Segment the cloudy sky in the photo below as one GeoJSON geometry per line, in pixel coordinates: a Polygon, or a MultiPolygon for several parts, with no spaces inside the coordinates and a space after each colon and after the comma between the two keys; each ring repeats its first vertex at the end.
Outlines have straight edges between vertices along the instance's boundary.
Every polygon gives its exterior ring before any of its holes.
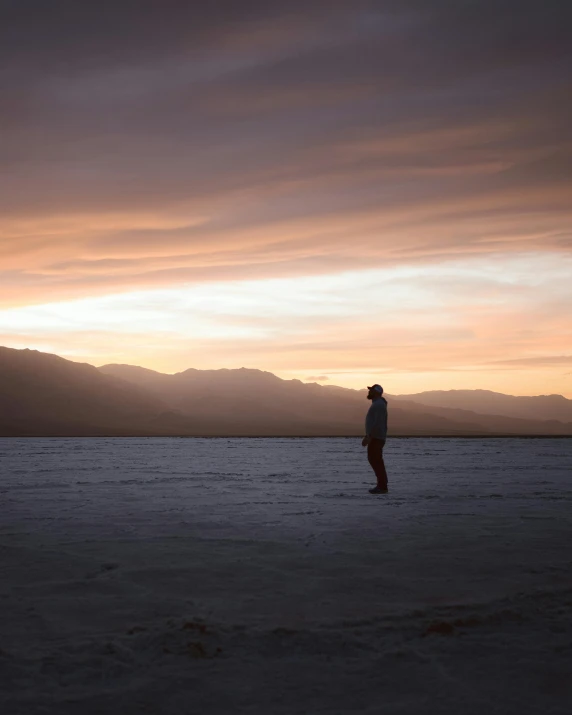
{"type": "Polygon", "coordinates": [[[344,0],[183,2],[136,0],[0,0],[0,345],[41,349],[97,365],[119,361],[171,372],[189,368],[256,367],[287,377],[359,388],[375,379],[393,393],[455,388],[485,388],[518,394],[560,393],[572,397],[572,73],[572,4],[550,0],[344,0]]]}

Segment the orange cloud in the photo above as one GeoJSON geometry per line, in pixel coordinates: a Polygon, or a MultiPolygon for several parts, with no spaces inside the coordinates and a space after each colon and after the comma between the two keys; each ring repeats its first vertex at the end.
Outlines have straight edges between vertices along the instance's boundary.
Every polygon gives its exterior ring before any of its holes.
{"type": "Polygon", "coordinates": [[[80,3],[72,14],[61,5],[33,2],[36,22],[29,24],[29,8],[12,2],[0,48],[3,71],[2,154],[0,161],[0,328],[6,341],[39,341],[67,354],[132,356],[152,366],[229,365],[227,360],[268,361],[262,366],[300,376],[386,367],[401,375],[445,374],[552,374],[568,351],[570,297],[559,271],[570,253],[572,216],[572,141],[567,66],[572,59],[565,6],[541,12],[522,2],[517,13],[498,4],[461,4],[452,15],[448,3],[334,4],[319,0],[285,3],[217,3],[216,9],[172,2],[167,13],[144,3],[137,15],[121,0],[104,12],[80,3]],[[367,309],[356,299],[373,269],[402,271],[402,291],[387,281],[393,300],[381,295],[367,309]],[[272,279],[293,280],[282,300],[246,284],[272,279]],[[147,319],[128,303],[136,291],[148,291],[147,319]],[[106,327],[101,315],[124,315],[127,334],[106,327]],[[109,297],[109,304],[94,306],[91,319],[76,301],[109,297]],[[156,309],[158,292],[174,289],[171,308],[156,309]],[[544,272],[534,289],[521,261],[544,272]],[[177,301],[196,289],[197,294],[187,312],[176,310],[177,301]],[[39,312],[23,313],[29,327],[18,326],[17,307],[36,306],[39,312]],[[383,351],[369,338],[376,325],[385,331],[383,351]],[[326,291],[331,303],[303,289],[310,284],[326,291]],[[348,271],[363,272],[350,286],[344,277],[348,271]],[[447,267],[456,261],[458,281],[447,267]],[[505,266],[506,276],[495,275],[496,266],[505,266]],[[244,314],[235,306],[242,295],[244,314]]]}

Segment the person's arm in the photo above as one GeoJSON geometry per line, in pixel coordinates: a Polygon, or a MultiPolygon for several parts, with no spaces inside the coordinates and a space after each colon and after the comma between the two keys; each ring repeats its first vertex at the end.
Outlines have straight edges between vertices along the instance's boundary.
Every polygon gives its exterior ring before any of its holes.
{"type": "Polygon", "coordinates": [[[373,409],[372,411],[373,404],[369,409],[366,416],[365,427],[366,433],[362,441],[362,446],[365,447],[370,443],[371,439],[371,432],[375,423],[375,417],[373,409]]]}

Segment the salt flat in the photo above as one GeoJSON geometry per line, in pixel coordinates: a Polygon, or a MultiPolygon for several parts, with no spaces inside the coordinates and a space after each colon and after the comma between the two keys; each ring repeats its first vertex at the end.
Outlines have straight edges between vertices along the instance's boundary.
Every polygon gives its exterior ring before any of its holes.
{"type": "Polygon", "coordinates": [[[568,715],[572,708],[572,439],[389,439],[386,455],[391,487],[388,496],[370,496],[367,490],[374,482],[358,439],[4,439],[0,441],[0,558],[1,562],[0,709],[3,715],[43,713],[266,713],[548,713],[568,715]]]}

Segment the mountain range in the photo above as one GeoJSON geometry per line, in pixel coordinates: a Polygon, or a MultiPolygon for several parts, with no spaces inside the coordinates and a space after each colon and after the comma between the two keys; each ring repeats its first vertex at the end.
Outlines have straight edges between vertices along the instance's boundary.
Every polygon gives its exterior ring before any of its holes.
{"type": "MultiPolygon", "coordinates": [[[[0,436],[361,436],[367,406],[366,391],[282,379],[268,372],[252,369],[188,370],[172,375],[130,365],[107,365],[98,368],[41,352],[0,347],[0,436]]],[[[572,401],[558,395],[518,397],[481,390],[452,390],[403,395],[388,395],[390,434],[395,435],[473,436],[484,435],[572,435],[572,401]]]]}

